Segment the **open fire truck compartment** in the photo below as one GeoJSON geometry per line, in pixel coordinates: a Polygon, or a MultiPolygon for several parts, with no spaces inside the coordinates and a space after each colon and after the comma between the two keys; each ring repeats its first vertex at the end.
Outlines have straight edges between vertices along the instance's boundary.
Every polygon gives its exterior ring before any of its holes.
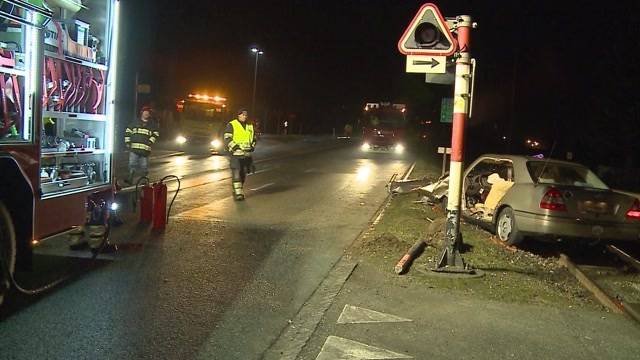
{"type": "Polygon", "coordinates": [[[15,237],[0,233],[0,245],[11,258],[16,257],[18,262],[27,261],[34,247],[45,239],[86,223],[88,210],[97,206],[109,207],[113,197],[113,159],[115,98],[120,0],[5,0],[0,3],[0,85],[3,90],[0,97],[0,206],[8,210],[0,214],[15,230],[15,237]]]}

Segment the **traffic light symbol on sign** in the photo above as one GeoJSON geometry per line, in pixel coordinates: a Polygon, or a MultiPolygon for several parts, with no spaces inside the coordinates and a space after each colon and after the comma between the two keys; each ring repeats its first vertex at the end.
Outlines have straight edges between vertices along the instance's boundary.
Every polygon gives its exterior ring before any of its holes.
{"type": "Polygon", "coordinates": [[[407,55],[427,55],[448,56],[453,54],[456,50],[455,42],[451,33],[447,26],[446,21],[434,4],[428,3],[422,6],[418,11],[416,15],[405,31],[398,44],[398,48],[401,53],[407,55]]]}

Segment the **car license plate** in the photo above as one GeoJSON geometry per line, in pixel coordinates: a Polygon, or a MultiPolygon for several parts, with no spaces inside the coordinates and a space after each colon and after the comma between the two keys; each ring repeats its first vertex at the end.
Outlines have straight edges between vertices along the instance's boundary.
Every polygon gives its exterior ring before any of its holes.
{"type": "Polygon", "coordinates": [[[586,201],[582,201],[578,203],[578,210],[582,213],[588,213],[601,215],[608,214],[612,214],[612,209],[607,202],[599,201],[594,201],[588,200],[586,201]]]}

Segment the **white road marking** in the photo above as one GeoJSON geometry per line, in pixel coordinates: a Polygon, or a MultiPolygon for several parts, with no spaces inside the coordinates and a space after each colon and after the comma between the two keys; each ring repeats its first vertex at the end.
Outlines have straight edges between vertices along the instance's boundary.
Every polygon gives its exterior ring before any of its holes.
{"type": "Polygon", "coordinates": [[[249,176],[261,173],[266,172],[271,170],[271,168],[266,168],[268,169],[264,169],[258,170],[250,174],[248,174],[249,176]]]}
{"type": "Polygon", "coordinates": [[[258,191],[273,185],[276,183],[267,183],[269,184],[265,184],[257,188],[253,188],[249,190],[251,191],[258,191]]]}
{"type": "Polygon", "coordinates": [[[317,360],[342,360],[365,359],[413,359],[413,357],[354,341],[347,339],[334,336],[329,336],[323,346],[316,359],[317,360]]]}
{"type": "Polygon", "coordinates": [[[393,315],[380,312],[347,304],[346,304],[337,322],[339,324],[348,324],[371,323],[384,323],[407,322],[411,322],[411,319],[404,318],[393,315]]]}
{"type": "Polygon", "coordinates": [[[311,168],[306,170],[305,169],[304,173],[308,173],[315,172],[316,170],[315,168],[311,168]]]}
{"type": "Polygon", "coordinates": [[[266,360],[295,360],[304,347],[308,342],[321,320],[346,281],[350,276],[357,264],[342,258],[334,267],[301,309],[289,325],[282,333],[278,339],[267,351],[262,359],[266,360]]]}

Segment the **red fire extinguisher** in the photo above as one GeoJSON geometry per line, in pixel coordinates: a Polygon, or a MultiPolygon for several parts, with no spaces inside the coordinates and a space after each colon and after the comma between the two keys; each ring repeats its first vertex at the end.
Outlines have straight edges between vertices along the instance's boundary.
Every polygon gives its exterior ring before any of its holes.
{"type": "Polygon", "coordinates": [[[141,197],[140,202],[141,200],[140,209],[140,222],[145,223],[151,223],[152,219],[153,202],[154,202],[153,192],[153,188],[149,184],[145,184],[142,188],[141,197]]]}
{"type": "Polygon", "coordinates": [[[159,182],[153,184],[153,216],[152,229],[157,230],[164,230],[168,221],[170,212],[173,204],[180,190],[181,186],[179,177],[172,175],[164,176],[159,182]],[[167,186],[164,181],[170,178],[174,178],[177,182],[177,188],[167,209],[167,186]]]}
{"type": "Polygon", "coordinates": [[[167,215],[166,211],[167,199],[167,187],[162,181],[153,184],[153,216],[152,229],[157,230],[161,230],[165,228],[166,224],[166,219],[167,215]]]}
{"type": "Polygon", "coordinates": [[[152,219],[153,199],[153,190],[149,183],[149,179],[146,177],[141,177],[136,184],[135,197],[133,202],[134,210],[138,201],[140,202],[140,217],[139,221],[142,223],[151,223],[152,219]],[[141,185],[139,184],[144,183],[141,185]]]}

